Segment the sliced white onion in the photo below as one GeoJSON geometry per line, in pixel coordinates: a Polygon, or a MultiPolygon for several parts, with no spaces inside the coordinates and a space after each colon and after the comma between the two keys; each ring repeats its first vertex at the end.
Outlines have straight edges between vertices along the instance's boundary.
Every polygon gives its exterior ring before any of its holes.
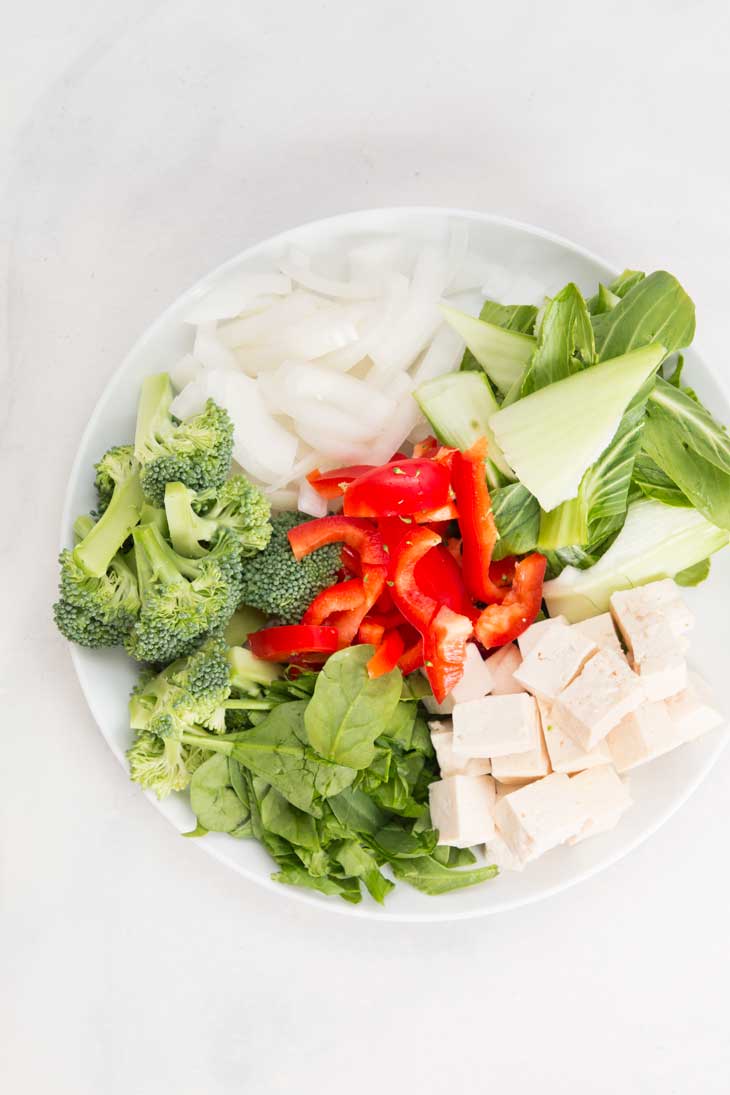
{"type": "Polygon", "coordinates": [[[313,313],[325,303],[322,298],[300,290],[295,291],[279,300],[260,313],[225,323],[218,328],[218,336],[225,345],[231,348],[247,345],[255,345],[279,337],[288,324],[295,322],[313,313]]]}
{"type": "Polygon", "coordinates": [[[382,279],[344,281],[323,276],[311,270],[310,260],[299,252],[293,251],[284,259],[279,261],[278,266],[281,271],[302,287],[331,298],[347,300],[364,300],[376,298],[382,293],[382,279]]]}
{"type": "Polygon", "coordinates": [[[348,258],[349,271],[353,280],[362,281],[381,278],[394,272],[402,271],[404,260],[404,248],[402,238],[393,236],[373,239],[357,245],[350,250],[348,258]]]}
{"type": "Polygon", "coordinates": [[[196,380],[202,371],[202,366],[192,355],[188,353],[178,360],[169,370],[169,375],[174,388],[180,392],[189,384],[196,380]]]}
{"type": "Polygon", "coordinates": [[[324,437],[318,425],[313,426],[307,421],[295,420],[294,425],[297,432],[302,441],[309,445],[331,461],[335,467],[341,464],[372,463],[370,447],[365,444],[358,444],[352,439],[347,439],[333,435],[324,437]]]}
{"type": "Polygon", "coordinates": [[[338,443],[356,444],[370,441],[374,433],[372,423],[359,421],[355,416],[329,404],[323,403],[315,399],[299,399],[292,408],[295,427],[302,440],[323,452],[328,452],[326,446],[329,438],[338,443]],[[319,441],[313,445],[310,438],[319,434],[319,441]]]}
{"type": "Polygon", "coordinates": [[[285,511],[283,510],[293,511],[297,509],[298,497],[298,489],[286,489],[279,490],[269,496],[270,505],[274,511],[285,511]]]}
{"type": "Polygon", "coordinates": [[[202,323],[197,327],[193,351],[193,357],[206,369],[238,369],[238,364],[234,353],[218,338],[216,322],[202,323]]]}
{"type": "Polygon", "coordinates": [[[250,309],[255,308],[265,301],[267,297],[288,294],[291,290],[291,279],[283,274],[271,273],[242,273],[228,275],[224,283],[211,289],[192,305],[185,317],[185,322],[195,325],[233,318],[250,309]]]}
{"type": "Polygon", "coordinates": [[[265,488],[266,493],[272,494],[280,490],[298,482],[316,468],[318,468],[324,463],[321,454],[310,449],[308,453],[295,463],[288,478],[275,480],[265,488]]]}
{"type": "Polygon", "coordinates": [[[438,376],[455,371],[458,367],[463,357],[465,346],[464,342],[450,325],[442,324],[423,356],[414,368],[412,376],[415,387],[438,376]]]}
{"type": "Polygon", "coordinates": [[[202,373],[199,377],[186,385],[173,400],[170,409],[172,414],[180,420],[185,420],[203,410],[206,402],[210,397],[209,374],[202,373]]]}
{"type": "Polygon", "coordinates": [[[380,464],[388,461],[395,452],[399,450],[422,418],[420,410],[412,395],[413,384],[408,377],[400,376],[393,384],[392,393],[396,397],[398,405],[393,415],[384,423],[384,427],[371,444],[369,463],[380,464]]]}
{"type": "Polygon", "coordinates": [[[315,402],[342,412],[354,420],[356,428],[363,431],[363,439],[376,433],[383,420],[393,413],[395,406],[393,399],[375,390],[364,381],[306,362],[286,361],[276,372],[267,386],[267,398],[278,405],[282,411],[296,418],[300,418],[299,407],[307,402],[315,402]]]}
{"type": "Polygon", "coordinates": [[[320,495],[312,486],[306,478],[303,478],[300,484],[297,503],[297,509],[302,512],[313,517],[318,518],[326,516],[328,511],[327,500],[320,495]]]}
{"type": "Polygon", "coordinates": [[[394,375],[409,368],[431,339],[441,323],[438,303],[448,280],[447,262],[444,253],[433,247],[427,247],[418,255],[408,298],[401,314],[371,349],[370,355],[375,364],[371,377],[376,384],[381,385],[394,375]]]}

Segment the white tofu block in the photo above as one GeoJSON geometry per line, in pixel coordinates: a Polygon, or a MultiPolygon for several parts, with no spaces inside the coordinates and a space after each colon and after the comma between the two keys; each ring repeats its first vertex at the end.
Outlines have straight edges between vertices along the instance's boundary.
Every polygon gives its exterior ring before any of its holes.
{"type": "Polygon", "coordinates": [[[485,846],[484,852],[487,864],[496,865],[500,872],[511,871],[523,871],[526,861],[521,859],[513,853],[497,831],[485,846]]]}
{"type": "Polygon", "coordinates": [[[665,629],[655,636],[652,652],[648,654],[639,662],[632,659],[635,671],[642,681],[648,699],[654,701],[666,699],[686,689],[688,681],[688,671],[684,653],[676,638],[665,629]]]}
{"type": "Polygon", "coordinates": [[[537,743],[534,748],[526,752],[510,754],[492,759],[492,773],[495,778],[503,783],[507,783],[543,777],[551,772],[551,766],[542,731],[538,724],[537,743]]]}
{"type": "Polygon", "coordinates": [[[562,728],[555,714],[553,705],[549,701],[537,700],[547,750],[553,771],[572,774],[612,762],[612,757],[606,740],[601,741],[594,749],[587,751],[581,748],[562,728]]]}
{"type": "Polygon", "coordinates": [[[520,652],[523,658],[532,650],[540,639],[544,638],[547,632],[552,630],[556,627],[563,627],[567,625],[567,620],[565,616],[561,615],[538,621],[526,629],[517,639],[520,652]]]}
{"type": "Polygon", "coordinates": [[[496,793],[493,779],[488,776],[475,777],[456,775],[432,783],[429,788],[430,813],[433,825],[439,832],[438,844],[459,847],[469,847],[489,841],[495,835],[494,814],[496,793]]]}
{"type": "Polygon", "coordinates": [[[495,819],[498,831],[514,856],[523,861],[533,858],[564,842],[578,833],[589,819],[587,811],[574,791],[570,777],[563,773],[553,773],[503,797],[496,806],[495,819]]]}
{"type": "Polygon", "coordinates": [[[654,759],[672,750],[683,742],[679,725],[671,719],[667,703],[662,701],[644,703],[635,711],[625,717],[609,734],[607,739],[613,762],[618,772],[625,772],[641,764],[654,759]]]}
{"type": "Polygon", "coordinates": [[[435,750],[440,772],[442,778],[457,775],[477,776],[491,774],[491,763],[489,759],[466,758],[454,755],[453,746],[453,733],[449,728],[450,722],[441,723],[429,722],[431,730],[431,739],[435,750]],[[444,729],[433,729],[441,725],[444,729]]]}
{"type": "Polygon", "coordinates": [[[617,634],[611,613],[607,612],[594,617],[586,619],[571,625],[571,627],[593,641],[599,649],[608,651],[623,657],[624,651],[617,634]]]}
{"type": "Polygon", "coordinates": [[[523,663],[514,673],[515,680],[537,697],[553,700],[580,672],[583,667],[598,649],[595,643],[584,635],[563,624],[556,623],[550,628],[545,630],[524,657],[523,663]]]}
{"type": "Polygon", "coordinates": [[[513,642],[498,649],[490,655],[488,662],[492,678],[492,684],[491,695],[503,695],[520,693],[525,691],[521,684],[515,680],[513,675],[522,663],[522,657],[517,647],[513,642]]]}
{"type": "Polygon", "coordinates": [[[642,683],[623,658],[600,650],[585,666],[578,677],[559,695],[552,708],[562,729],[585,751],[593,750],[624,717],[637,709],[646,700],[642,683]]]}
{"type": "Polygon", "coordinates": [[[618,775],[614,767],[608,764],[585,771],[573,777],[571,781],[579,802],[587,811],[588,819],[579,832],[568,840],[568,844],[575,844],[587,838],[609,830],[615,826],[632,801],[627,787],[618,775]]]}
{"type": "Polygon", "coordinates": [[[726,718],[716,706],[712,693],[708,685],[698,674],[690,672],[687,688],[666,701],[667,710],[672,721],[676,726],[683,742],[694,740],[701,735],[726,723],[726,718]]]}
{"type": "Polygon", "coordinates": [[[610,599],[611,611],[629,650],[640,662],[646,653],[641,647],[649,624],[649,630],[658,622],[664,623],[686,652],[688,645],[687,636],[694,626],[694,617],[685,603],[678,587],[672,579],[665,579],[642,586],[615,592],[610,599]]]}
{"type": "Polygon", "coordinates": [[[494,758],[520,752],[526,752],[535,748],[538,742],[539,718],[534,699],[525,693],[517,695],[489,696],[482,699],[455,705],[453,713],[453,748],[455,753],[463,757],[490,758],[494,763],[494,758]]]}
{"type": "Polygon", "coordinates": [[[482,658],[476,645],[470,642],[467,646],[463,675],[452,691],[440,705],[433,696],[424,696],[423,702],[429,712],[433,714],[451,714],[456,703],[466,702],[484,697],[492,690],[492,676],[487,660],[482,658]]]}

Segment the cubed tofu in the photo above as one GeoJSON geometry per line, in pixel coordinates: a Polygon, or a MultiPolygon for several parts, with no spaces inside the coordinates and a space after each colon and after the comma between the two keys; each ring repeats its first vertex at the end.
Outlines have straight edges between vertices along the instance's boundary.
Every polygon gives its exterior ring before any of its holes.
{"type": "Polygon", "coordinates": [[[456,705],[453,712],[453,749],[456,754],[468,758],[494,758],[535,749],[538,740],[539,718],[534,699],[525,693],[517,695],[487,696],[482,699],[456,705]]]}
{"type": "Polygon", "coordinates": [[[631,797],[625,782],[621,780],[614,767],[609,764],[597,767],[574,776],[571,781],[579,802],[587,811],[588,819],[578,833],[568,840],[568,844],[576,844],[587,838],[612,829],[631,804],[631,797]]]}
{"type": "Polygon", "coordinates": [[[533,779],[523,779],[507,782],[495,781],[496,793],[496,802],[498,803],[506,794],[510,794],[534,781],[533,779]]]}
{"type": "Polygon", "coordinates": [[[663,701],[648,701],[624,718],[609,734],[607,739],[613,762],[618,772],[625,772],[641,764],[654,759],[672,750],[683,742],[679,725],[671,719],[667,703],[663,701]]]}
{"type": "Polygon", "coordinates": [[[583,667],[597,651],[597,645],[586,636],[563,624],[555,623],[553,627],[544,630],[525,656],[522,664],[514,673],[514,678],[536,697],[552,700],[580,673],[583,667]]]}
{"type": "Polygon", "coordinates": [[[523,861],[533,858],[564,842],[579,833],[589,818],[587,811],[574,792],[571,779],[564,773],[553,773],[503,797],[496,806],[495,817],[498,832],[514,856],[523,861]]]}
{"type": "Polygon", "coordinates": [[[538,700],[538,707],[548,754],[553,771],[573,774],[611,762],[612,758],[606,740],[602,741],[592,750],[586,752],[563,730],[555,714],[553,705],[550,701],[538,700]]]}
{"type": "Polygon", "coordinates": [[[543,777],[551,772],[551,766],[542,730],[538,724],[537,735],[537,743],[533,749],[525,752],[510,754],[492,759],[492,773],[494,778],[504,783],[508,783],[543,777]]]}
{"type": "Polygon", "coordinates": [[[637,709],[645,700],[644,688],[638,676],[633,672],[624,659],[604,651],[600,651],[587,662],[580,674],[555,700],[553,710],[562,729],[585,751],[593,750],[624,717],[637,709]]]}
{"type": "Polygon", "coordinates": [[[513,673],[518,669],[522,662],[522,657],[517,647],[513,642],[497,649],[497,650],[489,656],[488,663],[492,678],[492,684],[491,695],[504,695],[520,693],[526,691],[515,679],[513,673]]]}
{"type": "Polygon", "coordinates": [[[687,669],[684,656],[688,647],[687,635],[693,624],[693,618],[683,601],[675,583],[668,579],[644,586],[614,593],[611,598],[611,611],[628,649],[630,663],[644,683],[647,697],[652,700],[664,699],[683,690],[687,684],[687,669]]]}
{"type": "Polygon", "coordinates": [[[678,728],[679,734],[683,742],[691,741],[703,734],[724,724],[727,720],[717,707],[709,685],[697,674],[690,671],[687,689],[666,700],[666,706],[671,720],[678,728]]]}
{"type": "Polygon", "coordinates": [[[522,871],[527,861],[521,859],[513,853],[497,831],[487,843],[484,850],[487,864],[496,865],[499,869],[500,873],[508,871],[522,871]]]}
{"type": "Polygon", "coordinates": [[[433,696],[426,696],[422,699],[429,713],[445,715],[451,714],[456,703],[466,702],[484,697],[492,690],[492,677],[488,662],[482,658],[476,645],[471,643],[467,645],[463,676],[443,702],[439,704],[433,696]]]}
{"type": "Polygon", "coordinates": [[[475,776],[454,775],[433,783],[429,787],[430,812],[433,826],[439,833],[438,844],[459,847],[469,847],[489,841],[494,835],[495,788],[493,779],[489,776],[475,776]]]}
{"type": "Polygon", "coordinates": [[[442,778],[455,775],[477,776],[491,774],[491,763],[489,759],[466,758],[454,755],[453,746],[453,736],[450,719],[441,723],[430,721],[428,725],[431,730],[431,739],[435,750],[440,772],[442,778]]]}
{"type": "Polygon", "coordinates": [[[608,612],[583,620],[570,626],[594,642],[599,649],[611,652],[624,657],[624,651],[617,634],[611,613],[608,612]]]}
{"type": "Polygon", "coordinates": [[[535,622],[520,635],[517,640],[520,652],[523,658],[531,651],[539,640],[545,637],[545,635],[556,627],[563,627],[567,625],[567,620],[565,616],[561,615],[549,618],[535,622]]]}

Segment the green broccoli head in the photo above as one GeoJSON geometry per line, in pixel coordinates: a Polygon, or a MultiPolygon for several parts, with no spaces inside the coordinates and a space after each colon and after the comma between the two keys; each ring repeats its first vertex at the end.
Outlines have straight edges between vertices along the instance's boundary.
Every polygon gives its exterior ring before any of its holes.
{"type": "Polygon", "coordinates": [[[139,613],[140,603],[136,577],[120,552],[111,561],[106,572],[100,577],[92,577],[78,565],[74,551],[64,550],[60,557],[60,587],[61,601],[78,609],[103,624],[111,626],[113,632],[124,634],[131,629],[139,613]]]}
{"type": "Polygon", "coordinates": [[[296,512],[278,512],[271,517],[272,532],[269,544],[265,551],[251,558],[242,560],[241,602],[257,609],[285,623],[298,622],[315,596],[336,581],[341,565],[339,544],[328,545],[318,549],[299,562],[294,558],[287,536],[289,530],[307,520],[306,516],[296,512]]]}
{"type": "Polygon", "coordinates": [[[225,714],[222,707],[231,692],[230,673],[226,644],[221,638],[211,637],[190,656],[178,659],[157,674],[144,671],[129,700],[132,729],[148,731],[162,737],[178,735],[196,725],[215,730],[223,729],[225,714]]]}
{"type": "Polygon", "coordinates": [[[128,475],[131,470],[136,470],[137,466],[132,445],[124,445],[110,448],[103,456],[95,466],[95,485],[98,499],[96,513],[99,518],[106,510],[113,495],[115,486],[128,475]]]}
{"type": "Polygon", "coordinates": [[[141,604],[139,615],[125,642],[128,652],[139,661],[166,662],[194,651],[208,635],[222,630],[228,621],[240,596],[240,551],[233,537],[222,537],[203,559],[193,560],[180,557],[164,539],[156,525],[143,525],[134,531],[135,556],[141,604]]]}
{"type": "Polygon", "coordinates": [[[168,374],[159,374],[149,377],[143,382],[136,427],[134,453],[141,466],[141,482],[147,500],[160,508],[164,502],[165,488],[168,482],[180,482],[196,491],[215,489],[222,485],[230,471],[233,441],[233,426],[226,410],[209,400],[202,412],[183,422],[178,422],[170,412],[173,395],[168,374]]]}
{"type": "Polygon", "coordinates": [[[162,799],[174,791],[181,791],[187,787],[194,772],[209,754],[203,750],[182,742],[174,737],[162,737],[149,731],[140,731],[127,752],[131,779],[140,784],[143,788],[155,791],[158,798],[162,799]]]}
{"type": "Polygon", "coordinates": [[[53,605],[53,614],[56,625],[63,636],[70,641],[88,648],[98,648],[114,646],[122,643],[127,632],[113,623],[106,623],[89,613],[83,608],[61,599],[53,605]]]}
{"type": "Polygon", "coordinates": [[[168,483],[165,492],[165,508],[173,545],[180,554],[195,558],[205,554],[206,549],[203,544],[212,542],[222,530],[227,529],[239,542],[242,557],[253,556],[266,547],[271,537],[270,505],[264,494],[245,477],[241,475],[228,479],[220,488],[197,493],[181,483],[168,483]]]}

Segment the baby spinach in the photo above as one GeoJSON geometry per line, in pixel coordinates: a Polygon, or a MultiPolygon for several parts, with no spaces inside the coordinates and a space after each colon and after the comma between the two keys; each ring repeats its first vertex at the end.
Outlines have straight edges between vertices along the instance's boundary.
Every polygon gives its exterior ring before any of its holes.
{"type": "Polygon", "coordinates": [[[499,872],[497,867],[493,865],[465,870],[456,870],[441,863],[431,856],[409,859],[391,859],[391,867],[396,877],[405,881],[421,892],[431,895],[440,895],[495,878],[499,872]]]}
{"type": "Polygon", "coordinates": [[[241,799],[232,786],[229,771],[228,758],[216,752],[199,766],[193,774],[190,786],[191,806],[200,824],[207,830],[215,832],[231,832],[246,824],[251,813],[248,807],[241,799]]]}

